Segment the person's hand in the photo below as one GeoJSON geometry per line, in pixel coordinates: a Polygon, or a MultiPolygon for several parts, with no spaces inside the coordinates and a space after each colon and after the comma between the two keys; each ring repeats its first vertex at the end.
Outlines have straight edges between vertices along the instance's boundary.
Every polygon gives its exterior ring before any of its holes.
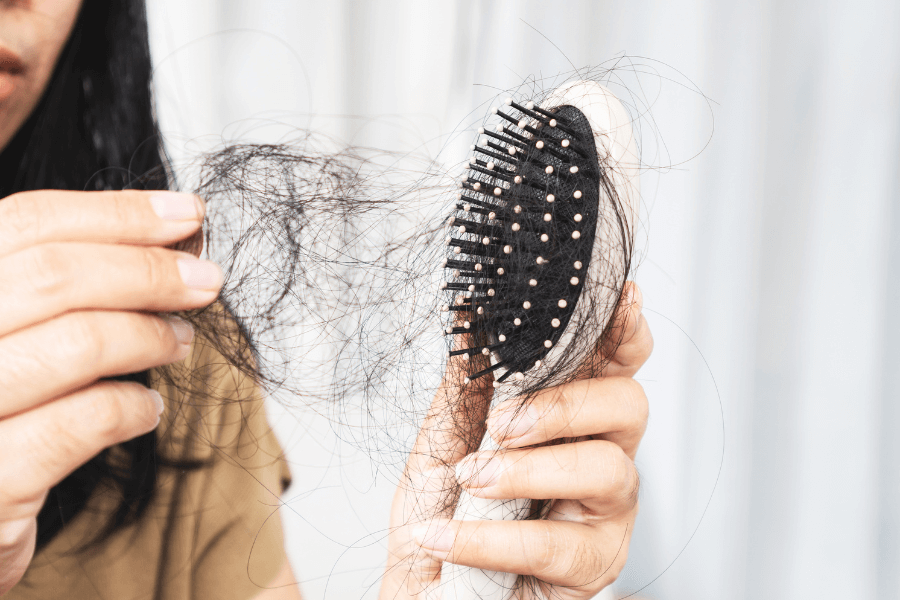
{"type": "Polygon", "coordinates": [[[596,365],[603,364],[602,376],[582,379],[540,392],[523,411],[515,400],[495,408],[487,419],[488,432],[500,445],[500,451],[468,454],[479,445],[481,430],[465,424],[475,422],[489,407],[492,388],[489,381],[478,380],[461,389],[463,370],[452,360],[418,438],[392,506],[388,564],[382,584],[381,599],[430,599],[439,597],[441,565],[444,561],[489,570],[532,576],[534,585],[521,588],[518,598],[590,598],[615,580],[625,563],[638,507],[638,475],[633,461],[648,420],[648,403],[642,387],[631,378],[649,357],[654,342],[642,313],[642,298],[637,286],[629,282],[607,345],[583,372],[597,372],[596,365]],[[471,495],[494,499],[552,499],[546,520],[512,521],[454,521],[447,491],[458,481],[471,495]]]}
{"type": "Polygon", "coordinates": [[[202,221],[203,203],[194,195],[153,192],[83,192],[39,191],[16,194],[0,200],[0,455],[0,596],[21,579],[33,556],[36,534],[36,517],[50,488],[103,449],[155,429],[164,405],[158,393],[135,383],[110,381],[103,378],[144,370],[186,358],[194,331],[185,321],[151,314],[204,307],[216,298],[223,278],[218,266],[187,253],[165,248],[197,232],[202,221]]]}

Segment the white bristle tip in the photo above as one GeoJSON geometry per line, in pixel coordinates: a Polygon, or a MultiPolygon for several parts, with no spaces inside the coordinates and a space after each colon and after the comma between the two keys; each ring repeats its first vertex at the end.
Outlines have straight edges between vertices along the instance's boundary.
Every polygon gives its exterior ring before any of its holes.
{"type": "Polygon", "coordinates": [[[458,233],[463,234],[467,231],[466,230],[465,226],[459,226],[458,229],[458,233]]]}
{"type": "Polygon", "coordinates": [[[581,261],[576,261],[573,266],[576,270],[580,270],[581,269],[583,265],[581,261]]]}
{"type": "Polygon", "coordinates": [[[551,348],[552,346],[552,341],[548,340],[545,340],[544,342],[544,346],[547,348],[551,348]]]}
{"type": "Polygon", "coordinates": [[[479,134],[483,134],[485,133],[485,129],[483,127],[479,127],[477,131],[478,131],[479,134]]]}
{"type": "Polygon", "coordinates": [[[479,182],[477,182],[473,184],[473,189],[477,191],[479,191],[481,188],[481,183],[479,182]]]}
{"type": "Polygon", "coordinates": [[[545,169],[545,173],[548,174],[552,174],[554,170],[553,167],[553,166],[548,165],[545,169]]]}
{"type": "Polygon", "coordinates": [[[514,182],[517,184],[521,184],[522,180],[522,177],[517,175],[517,176],[514,177],[514,182]]]}
{"type": "Polygon", "coordinates": [[[487,169],[489,170],[493,170],[495,167],[495,163],[493,162],[488,162],[486,166],[487,169]]]}
{"type": "Polygon", "coordinates": [[[539,256],[536,259],[536,263],[540,265],[544,264],[545,261],[543,257],[539,256]]]}
{"type": "Polygon", "coordinates": [[[497,274],[499,275],[503,275],[505,272],[505,270],[501,267],[497,269],[497,274]]]}
{"type": "Polygon", "coordinates": [[[507,106],[510,106],[512,104],[513,100],[511,97],[509,97],[505,99],[504,102],[507,106]]]}
{"type": "Polygon", "coordinates": [[[450,305],[442,305],[441,310],[441,312],[448,312],[450,307],[448,306],[450,305]]]}
{"type": "Polygon", "coordinates": [[[464,213],[465,212],[469,212],[471,209],[471,204],[467,203],[466,202],[463,206],[464,213]]]}
{"type": "Polygon", "coordinates": [[[448,285],[449,284],[445,281],[440,283],[440,289],[447,289],[448,285]]]}
{"type": "Polygon", "coordinates": [[[442,268],[446,267],[448,263],[448,259],[447,258],[443,258],[441,262],[441,268],[442,268]]]}
{"type": "Polygon", "coordinates": [[[507,246],[504,246],[503,250],[505,254],[510,254],[512,251],[512,247],[509,245],[505,245],[507,246]]]}
{"type": "Polygon", "coordinates": [[[532,101],[530,101],[525,104],[525,108],[529,110],[532,110],[534,107],[534,102],[532,101]]]}
{"type": "Polygon", "coordinates": [[[483,265],[480,263],[476,263],[475,267],[474,267],[476,271],[480,271],[483,269],[483,265]]]}
{"type": "Polygon", "coordinates": [[[557,328],[560,326],[561,322],[558,318],[554,318],[551,322],[552,327],[557,328]]]}
{"type": "Polygon", "coordinates": [[[484,311],[483,307],[478,307],[476,311],[477,313],[477,314],[481,315],[485,312],[484,311]]]}
{"type": "Polygon", "coordinates": [[[567,148],[570,144],[570,141],[567,139],[565,139],[561,141],[561,145],[563,148],[567,148]]]}
{"type": "Polygon", "coordinates": [[[524,301],[526,302],[523,302],[523,308],[527,310],[531,308],[532,304],[528,301],[524,301]]]}
{"type": "Polygon", "coordinates": [[[473,145],[470,145],[470,150],[473,151],[476,149],[476,145],[475,144],[471,144],[473,145]]]}
{"type": "Polygon", "coordinates": [[[503,125],[501,124],[497,124],[495,127],[495,131],[499,133],[502,133],[503,131],[503,125]]]}
{"type": "Polygon", "coordinates": [[[519,372],[520,373],[516,373],[515,376],[516,380],[521,381],[525,378],[523,373],[519,372]]]}
{"type": "Polygon", "coordinates": [[[492,107],[490,110],[491,113],[496,115],[498,113],[499,109],[498,107],[492,107]]]}
{"type": "Polygon", "coordinates": [[[470,157],[469,162],[469,164],[473,165],[477,163],[477,159],[474,157],[470,157]]]}
{"type": "Polygon", "coordinates": [[[475,291],[475,287],[474,284],[472,284],[468,286],[468,290],[469,292],[473,292],[475,291]]]}
{"type": "Polygon", "coordinates": [[[516,150],[515,147],[510,146],[507,150],[510,155],[513,156],[516,154],[516,150]]]}
{"type": "Polygon", "coordinates": [[[463,324],[463,326],[465,329],[469,329],[471,327],[471,323],[467,321],[466,320],[463,324]]]}
{"type": "Polygon", "coordinates": [[[581,235],[579,231],[578,232],[577,230],[572,232],[571,237],[574,239],[579,239],[581,235]]]}
{"type": "Polygon", "coordinates": [[[448,223],[449,225],[453,225],[456,219],[456,217],[455,216],[451,216],[449,219],[448,223]]]}
{"type": "Polygon", "coordinates": [[[577,166],[572,166],[571,168],[570,166],[569,172],[573,174],[578,173],[579,170],[577,166]]]}
{"type": "Polygon", "coordinates": [[[528,123],[527,119],[521,119],[517,124],[517,125],[520,129],[524,129],[527,127],[528,123]]]}
{"type": "Polygon", "coordinates": [[[490,212],[488,216],[488,219],[492,220],[496,219],[496,213],[494,212],[490,212]]]}
{"type": "Polygon", "coordinates": [[[491,289],[490,288],[487,292],[487,295],[491,297],[493,297],[495,294],[495,290],[491,289]]]}
{"type": "Polygon", "coordinates": [[[536,279],[532,279],[530,280],[529,281],[529,285],[533,287],[537,286],[537,281],[536,279]]]}
{"type": "Polygon", "coordinates": [[[460,277],[461,271],[457,269],[453,271],[453,272],[454,277],[460,277]]]}
{"type": "Polygon", "coordinates": [[[451,334],[452,332],[452,327],[448,327],[444,330],[446,334],[451,334]]]}
{"type": "Polygon", "coordinates": [[[455,303],[458,305],[462,304],[464,299],[463,295],[459,294],[461,295],[457,295],[455,299],[455,303]]]}
{"type": "Polygon", "coordinates": [[[514,321],[513,320],[515,326],[517,326],[521,325],[521,319],[519,318],[515,318],[514,321]]]}
{"type": "Polygon", "coordinates": [[[548,194],[546,198],[546,201],[549,203],[553,203],[555,200],[555,196],[552,194],[548,194]]]}
{"type": "Polygon", "coordinates": [[[582,193],[580,190],[576,190],[573,194],[573,196],[574,198],[579,199],[582,197],[582,193]]]}
{"type": "Polygon", "coordinates": [[[554,119],[551,119],[549,122],[550,127],[556,127],[557,123],[558,122],[554,119]]]}
{"type": "Polygon", "coordinates": [[[463,359],[467,361],[470,360],[470,354],[468,353],[463,353],[465,354],[461,355],[463,359]]]}
{"type": "Polygon", "coordinates": [[[522,207],[520,205],[516,205],[514,208],[514,212],[519,215],[522,211],[522,207]]]}
{"type": "Polygon", "coordinates": [[[567,306],[567,301],[564,299],[560,299],[558,302],[558,307],[561,308],[566,308],[567,306]]]}
{"type": "Polygon", "coordinates": [[[583,218],[583,216],[579,213],[574,216],[574,221],[577,222],[581,222],[583,218]]]}
{"type": "Polygon", "coordinates": [[[471,383],[471,380],[467,377],[463,379],[464,384],[468,384],[471,383]]]}
{"type": "Polygon", "coordinates": [[[483,348],[481,352],[485,356],[490,354],[490,352],[487,348],[483,348]]]}
{"type": "Polygon", "coordinates": [[[544,142],[540,140],[536,142],[535,147],[538,149],[543,149],[544,147],[544,142]]]}
{"type": "Polygon", "coordinates": [[[576,277],[572,277],[570,280],[570,284],[573,285],[578,285],[579,281],[580,280],[576,277]]]}
{"type": "Polygon", "coordinates": [[[506,337],[505,335],[501,334],[498,336],[498,340],[501,342],[505,342],[507,338],[506,337]]]}
{"type": "Polygon", "coordinates": [[[537,368],[541,366],[543,364],[541,360],[537,360],[534,365],[535,368],[537,368]]]}
{"type": "Polygon", "coordinates": [[[486,237],[485,236],[482,240],[482,243],[485,245],[489,245],[490,243],[490,238],[486,237]]]}
{"type": "Polygon", "coordinates": [[[512,231],[516,232],[520,230],[520,225],[517,223],[513,223],[511,227],[512,231]]]}
{"type": "Polygon", "coordinates": [[[502,188],[498,187],[495,187],[493,192],[495,196],[497,196],[501,195],[502,191],[502,188]]]}
{"type": "Polygon", "coordinates": [[[492,384],[494,388],[498,388],[501,387],[502,384],[498,381],[494,381],[492,384]]]}
{"type": "Polygon", "coordinates": [[[546,222],[550,222],[552,219],[552,215],[549,213],[545,213],[543,217],[543,220],[546,222]]]}
{"type": "Polygon", "coordinates": [[[540,237],[540,238],[542,242],[546,242],[549,240],[549,236],[546,234],[542,234],[540,237]]]}

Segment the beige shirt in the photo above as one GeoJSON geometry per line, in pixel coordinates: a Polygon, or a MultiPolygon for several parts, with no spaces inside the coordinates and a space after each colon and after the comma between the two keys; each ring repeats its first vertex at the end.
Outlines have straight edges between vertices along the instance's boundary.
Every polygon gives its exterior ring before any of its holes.
{"type": "Polygon", "coordinates": [[[281,448],[267,422],[260,394],[248,377],[242,375],[198,336],[189,357],[176,370],[174,383],[161,383],[158,371],[153,373],[154,385],[166,400],[167,408],[158,431],[161,451],[173,458],[210,459],[210,466],[184,472],[161,468],[157,492],[149,509],[138,522],[121,530],[97,548],[83,552],[72,551],[99,529],[115,504],[115,492],[108,486],[95,492],[86,508],[37,554],[21,582],[6,595],[3,600],[122,600],[145,599],[184,600],[191,599],[246,600],[260,593],[279,571],[285,559],[279,513],[280,495],[290,476],[281,448]],[[186,393],[182,388],[186,382],[198,393],[186,393]]]}

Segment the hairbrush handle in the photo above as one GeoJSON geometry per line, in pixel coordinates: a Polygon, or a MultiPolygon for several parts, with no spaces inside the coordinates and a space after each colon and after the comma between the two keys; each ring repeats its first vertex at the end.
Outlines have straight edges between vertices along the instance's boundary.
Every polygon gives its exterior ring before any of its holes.
{"type": "MultiPolygon", "coordinates": [[[[473,379],[493,373],[495,387],[492,408],[545,381],[565,382],[574,378],[582,354],[592,353],[616,308],[629,265],[638,206],[638,170],[640,162],[629,115],[619,100],[606,88],[594,81],[574,81],[555,90],[538,107],[532,102],[521,105],[508,98],[505,102],[518,116],[491,111],[515,127],[497,125],[496,133],[478,130],[488,138],[484,147],[475,147],[456,216],[450,222],[458,232],[447,240],[453,252],[444,264],[455,280],[442,283],[442,289],[466,291],[470,294],[453,306],[472,315],[461,327],[448,327],[445,333],[468,335],[478,330],[488,335],[487,346],[453,350],[450,354],[491,354],[491,367],[468,376],[473,379]],[[542,347],[526,348],[536,340],[544,340],[542,347]]],[[[517,575],[444,563],[441,575],[442,598],[446,600],[508,600],[516,590],[517,575]]],[[[457,503],[454,520],[519,520],[528,516],[532,501],[479,499],[463,491],[457,503]]],[[[498,445],[486,434],[478,450],[497,451],[498,445]]]]}

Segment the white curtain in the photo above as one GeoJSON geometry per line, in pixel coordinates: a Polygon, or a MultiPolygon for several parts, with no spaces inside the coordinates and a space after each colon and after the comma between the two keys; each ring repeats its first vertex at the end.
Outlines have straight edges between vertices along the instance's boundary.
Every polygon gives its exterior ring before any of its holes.
{"type": "MultiPolygon", "coordinates": [[[[615,588],[619,597],[639,589],[642,598],[708,600],[900,598],[900,125],[900,4],[893,0],[720,2],[679,0],[512,2],[191,1],[155,0],[149,3],[160,116],[171,150],[180,162],[224,139],[278,140],[296,127],[310,127],[338,138],[386,148],[419,147],[449,164],[465,159],[473,122],[480,120],[494,95],[533,76],[550,86],[557,74],[617,58],[628,99],[646,101],[640,122],[645,162],[649,167],[643,177],[643,257],[637,273],[657,343],[652,360],[639,375],[651,399],[651,421],[638,461],[643,480],[642,503],[629,565],[615,588]]],[[[391,485],[326,423],[311,415],[277,413],[295,477],[283,510],[293,564],[307,598],[372,598],[380,570],[391,485]]]]}

